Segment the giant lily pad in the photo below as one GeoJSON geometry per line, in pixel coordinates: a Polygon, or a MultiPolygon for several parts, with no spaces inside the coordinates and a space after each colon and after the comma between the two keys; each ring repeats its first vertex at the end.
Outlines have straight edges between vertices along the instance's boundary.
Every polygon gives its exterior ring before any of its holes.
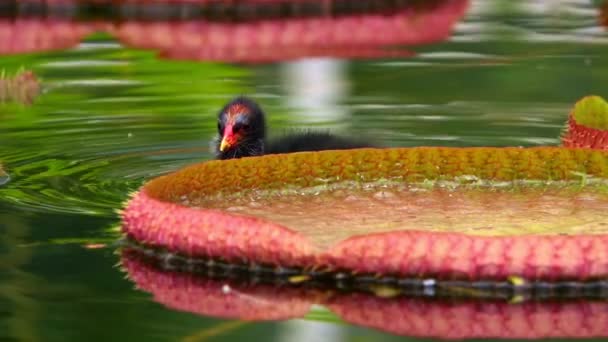
{"type": "Polygon", "coordinates": [[[299,153],[200,163],[150,181],[130,200],[123,214],[123,229],[129,238],[152,249],[159,248],[193,259],[216,259],[235,264],[251,263],[340,273],[394,276],[434,277],[438,279],[489,279],[502,280],[515,276],[536,280],[589,280],[608,276],[608,218],[604,215],[608,204],[608,152],[594,150],[553,147],[529,148],[455,148],[421,147],[417,148],[369,149],[299,153]]]}

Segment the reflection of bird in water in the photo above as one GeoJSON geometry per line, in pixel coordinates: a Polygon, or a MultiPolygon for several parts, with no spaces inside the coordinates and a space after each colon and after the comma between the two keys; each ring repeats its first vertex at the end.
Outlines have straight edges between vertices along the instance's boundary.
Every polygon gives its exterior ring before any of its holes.
{"type": "Polygon", "coordinates": [[[266,138],[265,115],[259,105],[252,100],[244,97],[237,97],[228,103],[221,111],[218,118],[218,131],[219,135],[213,146],[218,159],[229,159],[270,154],[310,151],[348,149],[367,147],[372,147],[370,144],[333,135],[326,132],[314,132],[306,131],[287,135],[275,140],[267,142],[266,138]]]}

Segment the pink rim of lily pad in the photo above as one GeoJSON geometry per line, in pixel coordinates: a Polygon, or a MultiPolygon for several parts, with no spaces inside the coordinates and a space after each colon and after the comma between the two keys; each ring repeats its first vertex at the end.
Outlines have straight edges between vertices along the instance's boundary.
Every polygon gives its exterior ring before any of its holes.
{"type": "Polygon", "coordinates": [[[177,272],[159,270],[130,253],[123,253],[121,259],[124,270],[137,287],[153,295],[155,301],[173,309],[208,316],[247,320],[282,320],[304,317],[314,305],[323,305],[346,322],[406,336],[433,337],[448,339],[483,338],[587,338],[608,336],[608,304],[601,302],[578,301],[564,302],[528,302],[516,305],[507,302],[485,301],[460,301],[450,302],[432,301],[415,298],[399,298],[385,299],[366,294],[283,287],[278,290],[276,286],[262,285],[245,285],[233,284],[229,281],[206,279],[199,276],[177,272]]]}
{"type": "Polygon", "coordinates": [[[533,280],[586,280],[602,278],[608,276],[608,234],[553,234],[482,236],[459,232],[441,232],[412,230],[354,235],[328,247],[321,247],[305,235],[270,220],[234,214],[221,210],[189,207],[179,203],[186,198],[214,196],[221,192],[260,186],[281,186],[294,182],[304,185],[316,178],[338,173],[342,179],[363,174],[373,179],[387,174],[401,174],[402,179],[426,179],[465,173],[485,179],[503,180],[532,179],[540,180],[576,179],[576,172],[604,179],[608,178],[608,153],[593,150],[546,147],[542,148],[429,148],[373,149],[301,153],[201,163],[153,180],[144,186],[128,203],[123,213],[123,231],[130,238],[146,246],[160,248],[194,258],[216,258],[235,263],[252,262],[271,265],[308,268],[320,268],[356,273],[432,277],[443,279],[506,279],[514,275],[533,280]]]}

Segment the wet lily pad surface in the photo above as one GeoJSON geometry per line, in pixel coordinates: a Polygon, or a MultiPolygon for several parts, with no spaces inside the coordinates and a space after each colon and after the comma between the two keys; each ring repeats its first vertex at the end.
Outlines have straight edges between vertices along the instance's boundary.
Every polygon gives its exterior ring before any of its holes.
{"type": "Polygon", "coordinates": [[[534,234],[595,234],[608,233],[608,220],[604,214],[608,204],[608,187],[602,182],[592,185],[581,185],[575,182],[546,182],[532,184],[503,182],[489,183],[482,185],[458,185],[454,182],[434,184],[401,184],[394,182],[390,184],[375,183],[361,184],[347,183],[324,187],[293,189],[289,191],[254,191],[239,197],[232,196],[222,199],[201,199],[193,205],[224,210],[231,213],[260,217],[280,224],[304,234],[323,247],[327,247],[351,236],[400,230],[415,230],[445,232],[457,232],[487,236],[534,234]]]}

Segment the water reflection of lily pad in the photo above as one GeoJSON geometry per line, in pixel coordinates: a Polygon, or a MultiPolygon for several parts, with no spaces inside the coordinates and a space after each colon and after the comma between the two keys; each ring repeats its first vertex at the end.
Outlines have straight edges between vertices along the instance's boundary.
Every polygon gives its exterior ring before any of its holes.
{"type": "Polygon", "coordinates": [[[249,297],[243,288],[235,286],[233,281],[215,281],[192,275],[169,272],[162,272],[145,263],[132,253],[123,253],[122,265],[132,279],[141,289],[155,294],[157,300],[173,309],[205,315],[228,318],[237,318],[249,320],[276,320],[303,317],[310,309],[310,299],[302,289],[287,289],[278,293],[273,285],[258,286],[255,298],[249,297]],[[203,302],[198,300],[204,298],[203,302]],[[167,286],[170,282],[171,286],[167,286]]]}
{"type": "Polygon", "coordinates": [[[213,161],[192,166],[149,182],[129,203],[124,213],[124,230],[132,239],[193,257],[216,257],[235,262],[250,260],[265,264],[306,267],[314,266],[360,273],[430,276],[473,279],[483,278],[502,279],[515,275],[533,279],[587,279],[608,274],[608,258],[604,252],[608,245],[608,223],[603,212],[608,203],[608,154],[599,151],[558,148],[408,148],[402,149],[371,149],[278,155],[227,161],[213,161]]]}
{"type": "Polygon", "coordinates": [[[121,259],[122,265],[129,278],[139,289],[151,293],[156,301],[172,309],[208,316],[247,320],[283,320],[303,317],[317,306],[321,305],[330,311],[323,311],[323,317],[335,315],[349,323],[381,330],[400,335],[452,339],[477,338],[584,338],[608,336],[608,312],[606,303],[589,301],[531,302],[515,304],[500,300],[484,301],[461,300],[443,301],[409,297],[386,299],[364,293],[324,290],[303,287],[297,288],[260,283],[259,281],[246,283],[224,278],[203,277],[175,271],[163,271],[148,263],[135,254],[123,251],[121,259]]]}

